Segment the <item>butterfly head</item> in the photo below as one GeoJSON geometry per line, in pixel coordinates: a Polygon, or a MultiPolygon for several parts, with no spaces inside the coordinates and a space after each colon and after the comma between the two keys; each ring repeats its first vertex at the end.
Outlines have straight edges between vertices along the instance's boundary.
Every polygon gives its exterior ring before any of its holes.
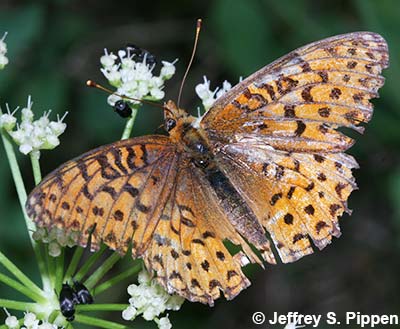
{"type": "Polygon", "coordinates": [[[176,104],[173,101],[169,100],[164,106],[164,126],[166,131],[171,135],[181,127],[184,123],[189,122],[191,121],[191,117],[185,110],[178,108],[176,104]]]}

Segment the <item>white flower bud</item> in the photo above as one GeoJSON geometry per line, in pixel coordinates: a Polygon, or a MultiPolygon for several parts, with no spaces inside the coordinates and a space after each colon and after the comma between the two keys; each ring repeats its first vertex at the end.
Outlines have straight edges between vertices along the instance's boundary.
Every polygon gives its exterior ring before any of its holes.
{"type": "Polygon", "coordinates": [[[21,112],[22,113],[21,120],[23,122],[27,123],[31,123],[33,121],[34,115],[31,109],[31,107],[25,107],[27,108],[23,108],[21,112]]]}
{"type": "Polygon", "coordinates": [[[53,122],[50,122],[49,126],[53,134],[57,135],[58,136],[62,134],[65,130],[67,125],[64,123],[60,121],[54,122],[56,121],[51,121],[53,122]]]}
{"type": "Polygon", "coordinates": [[[7,52],[7,46],[5,42],[4,42],[6,35],[7,37],[7,31],[0,40],[0,69],[3,69],[8,63],[9,62],[7,57],[5,55],[7,52]]]}
{"type": "Polygon", "coordinates": [[[4,128],[5,130],[10,131],[15,127],[17,119],[12,115],[7,113],[6,114],[2,114],[0,117],[0,128],[4,128]]]}
{"type": "Polygon", "coordinates": [[[20,326],[18,320],[15,316],[8,315],[5,321],[5,325],[9,328],[12,329],[21,327],[20,326]]]}
{"type": "Polygon", "coordinates": [[[150,93],[152,97],[154,97],[155,100],[160,100],[164,98],[165,94],[163,91],[157,88],[152,88],[154,89],[151,89],[150,93]]]}
{"type": "Polygon", "coordinates": [[[111,53],[112,54],[107,54],[103,55],[100,59],[100,61],[103,67],[108,68],[112,67],[115,63],[115,61],[117,58],[118,57],[113,54],[111,53]]]}
{"type": "Polygon", "coordinates": [[[122,314],[122,318],[127,321],[132,320],[136,317],[137,312],[136,308],[132,306],[128,306],[128,308],[123,311],[122,314]]]}
{"type": "Polygon", "coordinates": [[[3,69],[9,62],[8,58],[2,54],[0,54],[0,69],[3,69]]]}
{"type": "Polygon", "coordinates": [[[159,315],[159,314],[158,310],[154,307],[153,306],[149,306],[144,312],[143,314],[143,318],[147,321],[151,321],[152,320],[159,315]]]}
{"type": "Polygon", "coordinates": [[[43,149],[52,149],[56,147],[60,144],[60,142],[57,136],[53,135],[47,135],[45,139],[40,148],[43,149]]]}
{"type": "Polygon", "coordinates": [[[164,318],[160,318],[158,322],[158,328],[161,329],[171,329],[172,327],[172,325],[168,317],[162,317],[164,318]]]}
{"type": "Polygon", "coordinates": [[[128,286],[127,291],[129,295],[134,296],[138,295],[138,291],[140,290],[138,286],[134,284],[132,284],[128,286]]]}
{"type": "Polygon", "coordinates": [[[3,39],[1,39],[0,42],[0,54],[5,54],[7,51],[7,46],[3,39]]]}
{"type": "Polygon", "coordinates": [[[24,325],[29,328],[36,327],[38,326],[39,322],[39,320],[37,319],[35,314],[30,312],[26,312],[24,318],[24,325]]]}
{"type": "Polygon", "coordinates": [[[176,59],[174,62],[170,63],[171,62],[162,61],[163,66],[161,69],[160,76],[165,80],[167,80],[171,78],[175,73],[176,69],[174,64],[176,63],[176,59]]]}
{"type": "Polygon", "coordinates": [[[170,296],[166,304],[166,309],[169,310],[178,311],[181,307],[185,299],[177,295],[173,295],[171,296],[170,296]]]}

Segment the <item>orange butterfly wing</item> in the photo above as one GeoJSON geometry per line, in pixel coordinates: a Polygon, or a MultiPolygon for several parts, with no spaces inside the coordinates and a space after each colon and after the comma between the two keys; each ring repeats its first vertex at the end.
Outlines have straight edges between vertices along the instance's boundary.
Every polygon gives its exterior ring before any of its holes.
{"type": "Polygon", "coordinates": [[[135,250],[136,246],[140,245],[143,228],[151,224],[152,214],[162,194],[175,152],[175,145],[171,143],[167,137],[161,136],[147,136],[117,142],[112,144],[100,147],[66,163],[48,175],[30,194],[26,207],[28,215],[36,221],[38,225],[51,229],[55,226],[64,229],[66,233],[77,232],[77,245],[86,246],[90,232],[92,234],[91,243],[92,249],[97,249],[101,241],[122,253],[126,252],[131,242],[135,250]]]}
{"type": "Polygon", "coordinates": [[[312,252],[310,239],[321,249],[331,242],[331,236],[340,236],[337,217],[347,210],[346,199],[356,186],[350,170],[357,167],[357,163],[351,156],[341,153],[353,145],[353,140],[335,129],[341,126],[350,127],[360,132],[364,129],[357,124],[369,121],[372,115],[372,105],[368,99],[377,96],[377,91],[383,84],[382,69],[388,66],[388,53],[387,44],[381,36],[367,31],[337,36],[313,43],[292,52],[250,76],[219,99],[203,118],[200,124],[213,146],[217,163],[269,233],[283,262],[291,262],[312,252]]]}

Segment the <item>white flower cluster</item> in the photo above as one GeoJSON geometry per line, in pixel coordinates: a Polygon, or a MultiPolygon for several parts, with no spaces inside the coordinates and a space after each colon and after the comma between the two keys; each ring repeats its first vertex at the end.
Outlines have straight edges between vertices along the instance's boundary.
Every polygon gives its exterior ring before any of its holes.
{"type": "MultiPolygon", "coordinates": [[[[111,85],[117,88],[116,93],[120,95],[131,97],[137,99],[144,99],[156,101],[164,98],[164,82],[172,77],[176,72],[175,64],[177,60],[173,62],[162,61],[162,67],[158,76],[154,74],[155,63],[151,65],[146,62],[146,53],[142,61],[135,61],[136,54],[131,54],[129,49],[118,51],[118,56],[105,50],[105,54],[101,57],[100,61],[103,67],[101,71],[111,85]]],[[[108,103],[112,106],[122,98],[112,93],[108,99],[108,103]]],[[[130,103],[135,104],[139,102],[129,101],[130,103]]]]}
{"type": "Polygon", "coordinates": [[[5,322],[5,326],[10,329],[58,329],[58,325],[52,324],[46,321],[41,321],[37,319],[35,314],[30,312],[25,313],[22,326],[16,316],[11,315],[5,308],[4,310],[7,315],[5,322]]]}
{"type": "Polygon", "coordinates": [[[128,292],[131,297],[129,300],[130,305],[121,313],[124,320],[132,320],[139,315],[142,314],[143,318],[148,321],[155,321],[160,329],[170,329],[172,326],[167,315],[162,318],[158,318],[159,315],[167,310],[171,310],[178,311],[184,301],[182,297],[175,295],[169,295],[156,281],[151,279],[149,273],[144,270],[138,276],[139,285],[132,284],[128,288],[128,292]]]}
{"type": "Polygon", "coordinates": [[[0,40],[0,69],[3,69],[8,63],[9,62],[8,59],[5,55],[7,52],[7,46],[5,42],[4,41],[7,35],[7,31],[0,40]]]}
{"type": "Polygon", "coordinates": [[[207,111],[212,107],[212,106],[216,100],[232,88],[232,86],[229,82],[225,80],[221,88],[218,87],[213,91],[210,90],[210,82],[204,75],[204,83],[198,84],[195,88],[195,90],[198,96],[202,101],[203,106],[206,112],[207,111]]]}
{"type": "Polygon", "coordinates": [[[49,116],[51,111],[45,112],[39,119],[34,121],[34,115],[32,111],[32,104],[30,96],[28,98],[27,106],[21,110],[21,122],[17,124],[17,120],[14,116],[18,108],[11,113],[7,104],[7,113],[0,115],[0,129],[3,128],[7,131],[17,145],[19,145],[19,150],[25,155],[35,151],[39,155],[39,150],[46,149],[53,149],[60,144],[58,137],[66,130],[66,124],[62,122],[67,114],[67,111],[61,119],[58,115],[57,117],[57,121],[50,121],[49,116]],[[13,130],[15,126],[17,126],[17,130],[13,130]]]}

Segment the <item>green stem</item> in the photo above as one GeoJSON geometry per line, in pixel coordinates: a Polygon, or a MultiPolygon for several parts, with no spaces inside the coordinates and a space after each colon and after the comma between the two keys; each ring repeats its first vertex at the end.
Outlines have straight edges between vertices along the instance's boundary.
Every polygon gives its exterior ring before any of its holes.
{"type": "Polygon", "coordinates": [[[121,256],[117,253],[114,252],[104,263],[100,265],[97,269],[85,282],[86,287],[89,289],[93,289],[93,288],[96,284],[115,264],[117,262],[121,259],[121,256]]]}
{"type": "MultiPolygon", "coordinates": [[[[27,198],[26,190],[24,184],[12,144],[11,140],[8,134],[3,130],[5,129],[0,129],[2,139],[8,160],[14,181],[19,199],[25,219],[28,230],[28,232],[36,231],[36,226],[26,214],[24,205],[25,205],[27,198]]],[[[36,250],[38,244],[32,239],[31,235],[29,235],[31,239],[32,244],[36,250]]]]}
{"type": "Polygon", "coordinates": [[[132,108],[132,112],[131,116],[128,120],[126,124],[121,138],[122,140],[127,139],[130,137],[133,127],[136,117],[138,109],[133,107],[132,108]]]}
{"type": "MultiPolygon", "coordinates": [[[[46,283],[45,270],[45,264],[44,260],[41,255],[40,246],[37,242],[33,240],[31,232],[35,232],[36,227],[32,220],[28,216],[25,210],[25,204],[27,199],[27,195],[26,191],[20,170],[18,164],[12,143],[10,136],[4,130],[0,128],[0,132],[1,136],[8,160],[17,192],[19,200],[22,210],[27,228],[32,247],[34,251],[37,261],[42,280],[43,287],[46,283]]],[[[0,116],[2,113],[0,109],[0,116]]]]}
{"type": "Polygon", "coordinates": [[[10,300],[4,299],[0,299],[0,307],[3,307],[9,309],[24,311],[35,312],[37,309],[37,304],[35,303],[25,302],[10,300]]]}
{"type": "MultiPolygon", "coordinates": [[[[54,290],[55,286],[55,285],[56,277],[55,279],[56,273],[55,274],[56,264],[55,266],[56,261],[55,258],[51,256],[48,256],[47,259],[48,273],[49,279],[51,286],[54,290]]],[[[48,252],[48,247],[47,250],[48,252]]]]}
{"type": "Polygon", "coordinates": [[[65,273],[63,280],[63,282],[68,281],[72,278],[73,274],[76,270],[78,266],[80,260],[84,251],[84,248],[80,247],[76,247],[71,261],[68,266],[67,270],[65,273]]]}
{"type": "Polygon", "coordinates": [[[62,282],[63,278],[64,268],[65,252],[64,254],[65,248],[62,248],[61,251],[61,255],[56,258],[56,267],[55,271],[56,271],[55,284],[55,288],[59,293],[59,290],[61,287],[62,282]]]}
{"type": "Polygon", "coordinates": [[[35,291],[30,289],[30,287],[27,287],[23,285],[17,281],[13,279],[12,279],[4,274],[0,273],[0,282],[2,282],[12,288],[18,291],[27,297],[36,302],[41,303],[45,303],[47,299],[40,294],[39,294],[35,291]]]}
{"type": "Polygon", "coordinates": [[[101,284],[95,288],[94,293],[93,295],[97,295],[107,290],[116,284],[125,279],[132,276],[138,272],[142,269],[142,264],[138,264],[136,265],[128,268],[128,269],[109,280],[101,284]]]}
{"type": "Polygon", "coordinates": [[[83,280],[82,279],[87,273],[93,265],[101,256],[105,251],[106,251],[107,247],[103,245],[100,248],[100,250],[91,255],[79,271],[74,275],[75,280],[79,281],[83,280]]]}
{"type": "Polygon", "coordinates": [[[0,264],[1,264],[11,273],[23,284],[28,288],[34,291],[38,294],[41,295],[43,294],[42,290],[32,281],[20,270],[0,251],[0,264]]]}
{"type": "Polygon", "coordinates": [[[96,327],[110,329],[127,329],[130,328],[126,326],[118,323],[113,322],[90,316],[83,315],[79,314],[78,313],[75,317],[75,322],[90,325],[90,327],[96,327]]]}
{"type": "Polygon", "coordinates": [[[122,311],[126,309],[129,305],[127,304],[88,304],[84,305],[78,305],[76,306],[76,310],[80,312],[85,311],[83,312],[98,311],[122,311]]]}
{"type": "Polygon", "coordinates": [[[38,151],[34,152],[32,151],[30,154],[31,163],[34,177],[35,185],[38,185],[42,179],[41,170],[39,160],[40,154],[38,151]]]}

